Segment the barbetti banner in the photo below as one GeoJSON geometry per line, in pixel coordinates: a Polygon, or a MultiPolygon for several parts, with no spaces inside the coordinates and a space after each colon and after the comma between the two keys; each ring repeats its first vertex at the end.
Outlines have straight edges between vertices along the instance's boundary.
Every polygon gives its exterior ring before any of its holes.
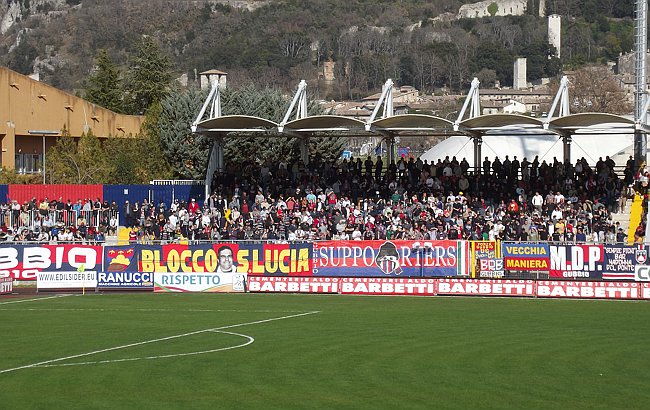
{"type": "Polygon", "coordinates": [[[0,247],[0,277],[10,277],[16,280],[27,281],[36,280],[39,273],[47,272],[68,273],[77,273],[79,268],[83,266],[84,271],[89,274],[94,274],[102,269],[103,250],[101,246],[73,245],[14,245],[0,247]]]}
{"type": "Polygon", "coordinates": [[[571,278],[602,279],[604,256],[603,244],[599,245],[549,245],[550,253],[550,258],[549,277],[554,278],[563,278],[567,279],[571,278]]]}
{"type": "Polygon", "coordinates": [[[535,297],[535,282],[531,280],[504,280],[466,279],[438,279],[437,295],[460,295],[469,296],[473,295],[480,296],[510,296],[531,297],[535,297]]]}
{"type": "Polygon", "coordinates": [[[258,292],[267,293],[271,292],[284,293],[338,293],[340,278],[308,277],[293,277],[289,276],[283,277],[261,276],[248,276],[248,292],[258,292]]]}
{"type": "Polygon", "coordinates": [[[642,286],[638,283],[632,282],[596,282],[552,281],[537,281],[537,297],[560,298],[584,298],[593,299],[597,298],[604,299],[638,299],[641,295],[642,286]]]}
{"type": "Polygon", "coordinates": [[[545,271],[549,269],[549,246],[545,244],[504,243],[502,244],[503,251],[504,267],[506,270],[521,271],[545,271]]]}
{"type": "Polygon", "coordinates": [[[13,279],[12,279],[8,277],[2,277],[4,278],[0,278],[0,294],[5,294],[12,293],[13,289],[13,279]]]}
{"type": "Polygon", "coordinates": [[[643,245],[632,246],[616,245],[604,245],[604,267],[602,277],[605,280],[635,280],[635,269],[637,265],[648,267],[648,247],[643,245]]]}
{"type": "Polygon", "coordinates": [[[641,298],[646,299],[650,299],[650,284],[646,283],[642,283],[641,285],[640,283],[641,289],[641,298]]]}
{"type": "Polygon", "coordinates": [[[393,241],[325,241],[314,243],[313,257],[314,261],[313,271],[315,276],[354,277],[431,277],[469,275],[470,260],[469,242],[449,240],[420,242],[401,240],[393,241]]]}
{"type": "Polygon", "coordinates": [[[176,273],[242,273],[248,275],[311,275],[313,267],[312,258],[312,244],[303,243],[295,244],[245,244],[217,243],[202,245],[187,245],[175,244],[155,246],[143,245],[136,248],[138,255],[138,267],[141,272],[176,273]]]}
{"type": "Polygon", "coordinates": [[[381,295],[402,295],[425,296],[432,296],[436,294],[436,283],[437,279],[429,278],[392,278],[341,278],[341,282],[340,286],[341,294],[381,295]]]}

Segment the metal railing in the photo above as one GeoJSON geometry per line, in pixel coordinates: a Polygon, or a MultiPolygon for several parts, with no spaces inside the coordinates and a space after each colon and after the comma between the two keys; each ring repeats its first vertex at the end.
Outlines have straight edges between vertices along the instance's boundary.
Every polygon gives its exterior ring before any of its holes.
{"type": "Polygon", "coordinates": [[[50,210],[46,211],[34,210],[5,210],[0,212],[0,224],[9,228],[14,229],[25,227],[30,229],[48,227],[50,228],[61,224],[66,227],[73,227],[77,228],[84,226],[98,228],[101,226],[109,227],[111,219],[115,217],[117,222],[119,219],[119,212],[112,210],[50,210]]]}

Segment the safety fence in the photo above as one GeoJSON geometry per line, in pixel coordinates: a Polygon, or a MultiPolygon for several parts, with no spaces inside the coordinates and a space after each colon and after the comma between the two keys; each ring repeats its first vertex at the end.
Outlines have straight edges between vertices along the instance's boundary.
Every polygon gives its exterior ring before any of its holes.
{"type": "Polygon", "coordinates": [[[50,228],[59,225],[78,228],[83,226],[99,228],[101,226],[109,227],[113,218],[115,223],[114,227],[117,228],[119,219],[119,213],[117,210],[107,210],[8,210],[0,212],[0,223],[9,228],[14,229],[25,227],[31,229],[46,227],[50,228]]]}

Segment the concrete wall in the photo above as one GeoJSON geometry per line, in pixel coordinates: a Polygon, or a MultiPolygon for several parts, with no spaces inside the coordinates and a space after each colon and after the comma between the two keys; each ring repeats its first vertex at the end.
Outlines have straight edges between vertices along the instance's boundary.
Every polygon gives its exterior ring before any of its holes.
{"type": "MultiPolygon", "coordinates": [[[[101,138],[117,137],[122,138],[134,137],[139,131],[145,117],[118,114],[68,93],[0,66],[0,137],[2,141],[2,165],[10,168],[14,168],[14,157],[17,145],[34,150],[30,141],[35,138],[29,131],[56,131],[60,135],[63,128],[67,129],[70,135],[78,137],[91,130],[97,136],[101,138]]],[[[58,135],[47,135],[46,139],[54,141],[58,135]]],[[[35,153],[42,153],[42,143],[41,143],[35,153]]],[[[43,138],[38,134],[38,140],[43,138]]],[[[46,145],[51,146],[53,141],[46,145]]]]}

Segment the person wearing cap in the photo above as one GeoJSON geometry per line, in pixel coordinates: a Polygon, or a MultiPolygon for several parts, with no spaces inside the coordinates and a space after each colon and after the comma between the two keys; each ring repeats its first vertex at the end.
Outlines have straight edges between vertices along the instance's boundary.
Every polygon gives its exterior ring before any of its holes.
{"type": "Polygon", "coordinates": [[[188,212],[192,215],[196,214],[199,210],[199,206],[195,198],[191,198],[190,202],[188,205],[188,212]]]}

